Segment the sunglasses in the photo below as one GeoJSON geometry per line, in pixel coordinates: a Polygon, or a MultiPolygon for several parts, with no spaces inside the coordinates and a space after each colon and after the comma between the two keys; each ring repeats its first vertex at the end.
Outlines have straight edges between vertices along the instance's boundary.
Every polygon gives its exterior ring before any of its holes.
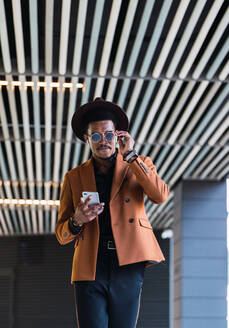
{"type": "Polygon", "coordinates": [[[104,137],[107,142],[112,142],[115,137],[115,133],[111,131],[106,131],[108,132],[102,133],[97,132],[90,134],[92,135],[87,135],[91,138],[92,142],[97,143],[101,141],[102,140],[102,136],[104,136],[104,137]]]}

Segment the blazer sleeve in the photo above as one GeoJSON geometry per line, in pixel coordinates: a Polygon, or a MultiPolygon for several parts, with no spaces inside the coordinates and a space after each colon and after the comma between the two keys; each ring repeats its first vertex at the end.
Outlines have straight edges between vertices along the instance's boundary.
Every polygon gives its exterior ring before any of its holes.
{"type": "Polygon", "coordinates": [[[73,216],[74,212],[74,208],[72,196],[72,192],[70,183],[68,175],[68,173],[65,174],[65,175],[63,184],[61,192],[60,203],[60,207],[55,231],[57,239],[58,239],[59,243],[63,245],[68,243],[79,238],[81,234],[81,233],[77,234],[73,234],[69,228],[69,219],[73,216]]]}
{"type": "Polygon", "coordinates": [[[154,165],[149,157],[138,156],[138,158],[130,164],[130,167],[132,171],[135,175],[139,184],[140,184],[144,191],[151,201],[157,204],[160,204],[164,202],[168,199],[169,193],[169,188],[167,184],[158,176],[155,165],[154,165]]]}

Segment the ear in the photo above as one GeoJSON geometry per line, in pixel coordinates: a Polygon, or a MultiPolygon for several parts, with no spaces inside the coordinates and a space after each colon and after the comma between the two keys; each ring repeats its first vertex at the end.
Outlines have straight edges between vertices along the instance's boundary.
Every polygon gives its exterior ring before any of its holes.
{"type": "Polygon", "coordinates": [[[88,143],[88,135],[84,134],[83,137],[85,142],[88,143]]]}

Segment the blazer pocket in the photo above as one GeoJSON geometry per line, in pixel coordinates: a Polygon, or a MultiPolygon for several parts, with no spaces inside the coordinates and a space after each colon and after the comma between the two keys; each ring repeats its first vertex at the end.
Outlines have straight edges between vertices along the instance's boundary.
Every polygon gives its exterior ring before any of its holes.
{"type": "Polygon", "coordinates": [[[152,227],[150,223],[147,219],[139,219],[140,226],[147,228],[152,230],[152,227]]]}

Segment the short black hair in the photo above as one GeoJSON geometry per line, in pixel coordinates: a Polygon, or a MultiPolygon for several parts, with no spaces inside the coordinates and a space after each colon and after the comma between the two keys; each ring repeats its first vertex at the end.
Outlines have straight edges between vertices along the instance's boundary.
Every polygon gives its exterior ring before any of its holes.
{"type": "Polygon", "coordinates": [[[84,128],[85,135],[87,132],[89,123],[94,122],[102,121],[107,120],[111,120],[114,124],[116,130],[117,124],[116,118],[115,116],[111,111],[104,109],[100,109],[98,110],[92,110],[87,113],[88,114],[84,116],[82,121],[84,128]]]}

